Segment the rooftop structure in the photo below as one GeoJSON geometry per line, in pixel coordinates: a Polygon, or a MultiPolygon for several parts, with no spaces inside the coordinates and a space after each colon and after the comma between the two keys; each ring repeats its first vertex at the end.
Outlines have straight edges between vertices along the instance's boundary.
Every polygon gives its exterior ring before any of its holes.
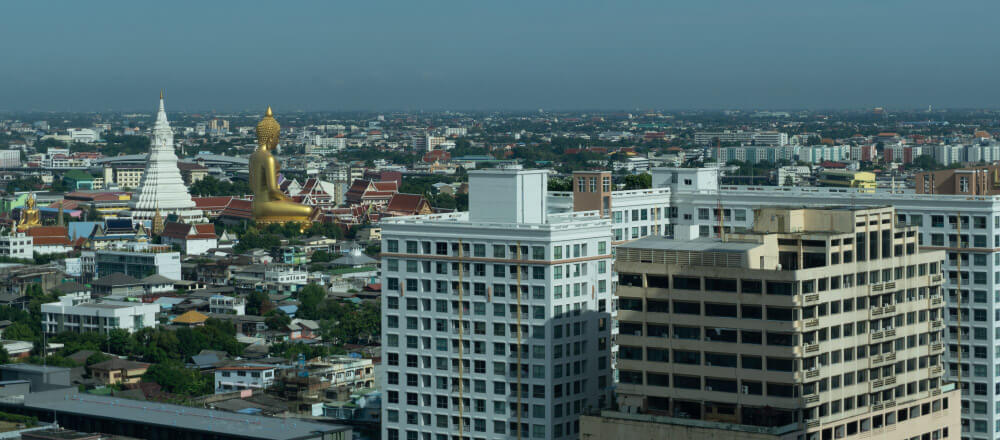
{"type": "Polygon", "coordinates": [[[142,438],[170,438],[235,440],[350,440],[352,431],[347,427],[291,418],[276,418],[230,413],[193,407],[132,400],[78,393],[74,388],[27,394],[22,405],[0,403],[0,407],[38,415],[41,420],[50,420],[57,415],[60,426],[142,438]]]}

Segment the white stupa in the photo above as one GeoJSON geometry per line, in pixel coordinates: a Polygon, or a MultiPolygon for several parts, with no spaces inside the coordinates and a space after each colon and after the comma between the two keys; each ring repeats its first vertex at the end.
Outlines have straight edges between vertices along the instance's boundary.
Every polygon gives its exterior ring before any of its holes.
{"type": "Polygon", "coordinates": [[[130,202],[130,212],[133,219],[140,220],[152,220],[158,210],[164,218],[174,213],[180,220],[191,223],[204,221],[203,212],[196,207],[183,180],[177,164],[178,160],[174,150],[173,135],[165,112],[163,95],[161,91],[158,111],[153,129],[153,136],[145,170],[138,189],[134,194],[130,202]]]}

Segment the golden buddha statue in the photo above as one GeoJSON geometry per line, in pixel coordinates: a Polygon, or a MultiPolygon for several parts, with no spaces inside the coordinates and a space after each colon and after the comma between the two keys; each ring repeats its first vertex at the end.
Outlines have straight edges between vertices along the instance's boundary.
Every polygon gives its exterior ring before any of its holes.
{"type": "Polygon", "coordinates": [[[17,228],[18,231],[22,232],[41,225],[40,211],[36,207],[35,195],[32,192],[29,196],[21,210],[19,222],[17,228]]]}
{"type": "Polygon", "coordinates": [[[253,218],[256,222],[265,224],[272,223],[298,222],[303,223],[310,221],[314,213],[311,207],[294,202],[280,190],[277,181],[277,176],[280,168],[278,162],[270,152],[278,145],[280,126],[273,116],[272,111],[269,106],[264,117],[258,124],[256,130],[258,148],[249,158],[249,185],[254,194],[252,205],[253,218]]]}

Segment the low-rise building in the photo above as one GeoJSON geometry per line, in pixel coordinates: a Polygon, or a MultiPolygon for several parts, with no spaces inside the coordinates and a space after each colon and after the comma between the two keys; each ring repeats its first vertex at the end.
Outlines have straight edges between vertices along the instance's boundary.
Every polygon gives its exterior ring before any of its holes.
{"type": "Polygon", "coordinates": [[[352,391],[374,387],[376,378],[374,365],[371,359],[365,359],[349,356],[333,356],[321,361],[310,363],[310,374],[317,374],[329,381],[331,388],[345,387],[352,391]]]}
{"type": "Polygon", "coordinates": [[[266,389],[274,384],[275,379],[278,368],[272,365],[259,365],[247,364],[222,367],[215,370],[214,374],[215,392],[217,394],[250,389],[266,389]]]}
{"type": "Polygon", "coordinates": [[[201,224],[192,224],[177,222],[166,222],[163,231],[160,235],[164,244],[172,245],[176,245],[187,255],[202,255],[210,250],[218,247],[218,238],[215,232],[214,224],[209,223],[201,224]]]}
{"type": "Polygon", "coordinates": [[[140,382],[142,377],[150,366],[150,364],[132,361],[118,358],[108,360],[91,365],[88,368],[92,376],[98,383],[103,385],[126,384],[134,384],[140,382]]]}
{"type": "Polygon", "coordinates": [[[16,232],[12,234],[0,236],[0,256],[9,258],[22,259],[30,259],[34,258],[34,252],[33,237],[21,232],[16,232]]]}
{"type": "Polygon", "coordinates": [[[137,278],[143,278],[153,274],[158,274],[173,280],[182,280],[181,271],[180,252],[162,250],[152,247],[147,250],[104,250],[93,252],[97,278],[103,277],[115,273],[122,273],[137,278]]]}
{"type": "Polygon", "coordinates": [[[245,299],[238,297],[232,297],[221,295],[214,295],[209,300],[210,313],[214,314],[245,315],[246,303],[245,299]]]}
{"type": "Polygon", "coordinates": [[[113,329],[125,330],[131,333],[143,328],[156,326],[156,315],[160,309],[159,304],[147,304],[136,301],[119,301],[92,299],[88,293],[61,296],[58,302],[49,303],[41,305],[43,331],[50,335],[68,331],[80,333],[93,332],[109,333],[113,329]]]}

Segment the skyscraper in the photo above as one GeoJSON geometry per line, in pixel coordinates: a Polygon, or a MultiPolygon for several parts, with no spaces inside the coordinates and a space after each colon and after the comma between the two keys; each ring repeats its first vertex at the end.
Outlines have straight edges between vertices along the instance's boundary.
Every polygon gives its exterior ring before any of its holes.
{"type": "Polygon", "coordinates": [[[508,438],[516,436],[519,428],[523,438],[578,438],[578,415],[610,403],[611,370],[610,357],[611,266],[610,222],[595,211],[551,215],[546,212],[547,171],[514,169],[470,171],[470,211],[465,212],[384,219],[382,227],[383,308],[382,321],[385,398],[383,406],[383,439],[392,439],[508,438]]]}

